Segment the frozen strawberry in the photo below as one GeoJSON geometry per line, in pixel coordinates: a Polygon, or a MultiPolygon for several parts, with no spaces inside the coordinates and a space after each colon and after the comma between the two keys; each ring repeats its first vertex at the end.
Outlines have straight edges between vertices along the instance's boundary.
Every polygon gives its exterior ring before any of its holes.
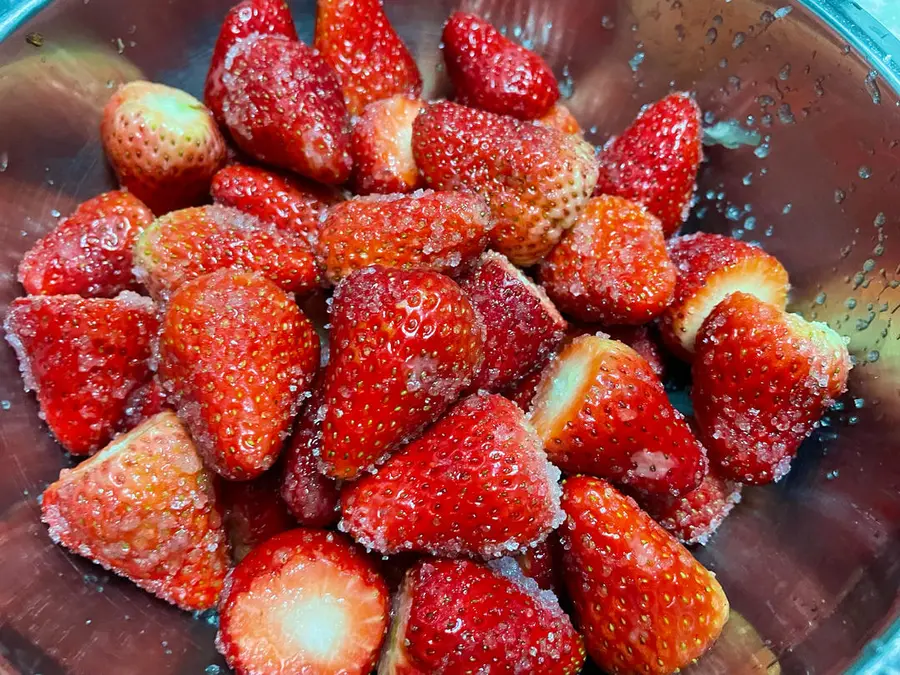
{"type": "Polygon", "coordinates": [[[351,115],[360,115],[367,104],[402,93],[417,98],[423,85],[414,59],[393,28],[384,12],[381,0],[318,0],[315,31],[315,47],[337,72],[343,87],[343,94],[351,115]]]}
{"type": "Polygon", "coordinates": [[[213,205],[186,209],[170,213],[158,219],[139,236],[134,249],[135,274],[155,298],[165,300],[184,283],[199,276],[227,267],[240,268],[260,272],[286,291],[304,294],[313,290],[319,285],[319,269],[308,243],[301,236],[279,230],[276,225],[259,220],[230,207],[213,205]]]}
{"type": "Polygon", "coordinates": [[[225,268],[184,284],[172,297],[164,317],[160,342],[159,378],[210,467],[226,478],[248,480],[260,475],[273,464],[319,364],[319,340],[312,325],[289,296],[270,281],[255,273],[225,268]]]}
{"type": "Polygon", "coordinates": [[[536,368],[532,370],[524,377],[510,385],[501,392],[504,396],[512,401],[526,413],[530,411],[533,399],[543,376],[544,370],[550,363],[555,354],[553,354],[543,362],[536,368]]]}
{"type": "Polygon", "coordinates": [[[708,233],[698,233],[674,238],[668,243],[669,256],[678,270],[674,301],[662,315],[659,324],[662,337],[667,346],[677,355],[686,360],[692,360],[696,336],[703,322],[716,305],[732,292],[739,291],[752,294],[764,301],[785,308],[789,286],[788,274],[779,261],[756,246],[721,235],[708,233]]]}
{"type": "Polygon", "coordinates": [[[124,290],[132,290],[136,287],[133,275],[132,248],[139,233],[154,220],[153,213],[139,200],[127,192],[111,191],[85,201],[69,216],[60,222],[58,226],[38,241],[24,256],[18,268],[18,278],[28,294],[37,295],[72,294],[88,297],[110,297],[124,290]]]}
{"type": "Polygon", "coordinates": [[[337,287],[333,298],[330,360],[325,371],[323,433],[320,462],[327,475],[349,480],[384,460],[401,445],[416,437],[424,427],[438,419],[470,383],[482,363],[484,327],[463,292],[450,278],[431,271],[391,269],[376,265],[354,272],[337,287]]]}
{"type": "Polygon", "coordinates": [[[167,395],[157,376],[153,377],[133,390],[126,402],[123,419],[120,424],[121,431],[127,431],[132,429],[148,419],[170,408],[167,399],[167,395]]]}
{"type": "Polygon", "coordinates": [[[534,580],[540,589],[552,591],[557,594],[562,587],[562,577],[560,573],[559,546],[558,539],[554,533],[541,543],[516,556],[515,560],[523,575],[534,580]]]}
{"type": "Polygon", "coordinates": [[[586,335],[573,340],[549,366],[534,397],[531,420],[551,460],[565,471],[600,476],[654,495],[681,495],[697,487],[708,470],[704,449],[695,438],[682,415],[673,408],[651,366],[635,351],[622,343],[599,336],[586,335]]]}
{"type": "Polygon", "coordinates": [[[521,551],[542,541],[560,523],[558,470],[549,463],[538,439],[519,408],[500,395],[480,394],[464,399],[420,438],[396,453],[375,473],[351,484],[342,493],[342,520],[339,526],[368,548],[387,555],[408,550],[452,557],[464,555],[492,558],[521,551]]]}
{"type": "Polygon", "coordinates": [[[717,305],[705,321],[698,335],[694,362],[692,398],[700,436],[723,477],[750,484],[763,484],[778,480],[786,474],[800,444],[817,425],[822,415],[845,389],[851,365],[845,339],[823,323],[812,323],[746,293],[736,292],[717,305]]]}
{"type": "Polygon", "coordinates": [[[466,560],[431,559],[420,562],[408,572],[395,602],[391,632],[379,665],[379,675],[447,675],[461,673],[539,673],[543,675],[576,675],[586,661],[583,640],[575,630],[553,594],[539,589],[533,580],[525,578],[511,560],[504,559],[494,568],[466,560]]]}
{"type": "Polygon", "coordinates": [[[253,35],[240,41],[229,51],[224,75],[222,105],[225,124],[236,144],[245,152],[259,161],[292,171],[326,184],[341,184],[349,178],[352,166],[350,151],[350,124],[337,75],[319,53],[299,41],[278,35],[253,35]]]}
{"type": "Polygon", "coordinates": [[[296,522],[288,510],[280,494],[280,476],[278,471],[271,470],[252,480],[246,481],[221,481],[219,494],[232,555],[235,562],[240,562],[252,549],[280,533],[296,527],[296,522]]]}
{"type": "Polygon", "coordinates": [[[456,11],[450,18],[444,28],[442,38],[444,60],[458,102],[498,114],[530,120],[544,116],[559,97],[559,88],[553,72],[539,55],[512,42],[489,23],[474,15],[456,11]]]}
{"type": "Polygon", "coordinates": [[[210,113],[201,102],[185,92],[160,84],[134,80],[120,87],[105,106],[100,128],[103,147],[121,185],[159,214],[201,203],[206,199],[212,177],[224,163],[226,154],[225,141],[210,113]]]}
{"type": "Polygon", "coordinates": [[[438,190],[469,190],[481,194],[489,203],[495,223],[492,233],[493,247],[508,257],[515,265],[526,266],[537,262],[553,248],[565,230],[572,226],[594,189],[598,168],[592,147],[580,138],[549,128],[447,102],[429,104],[413,125],[413,152],[416,163],[428,184],[438,190]]]}
{"type": "Polygon", "coordinates": [[[702,157],[700,109],[692,96],[686,93],[674,93],[644,108],[632,124],[621,136],[611,138],[601,152],[599,177],[596,194],[616,195],[642,204],[660,220],[666,237],[673,234],[687,219],[696,185],[697,174],[702,157]]]}
{"type": "Polygon", "coordinates": [[[458,272],[461,266],[474,260],[486,247],[491,224],[488,206],[482,198],[474,194],[423,190],[412,194],[374,195],[353,198],[331,207],[320,231],[319,251],[328,281],[336,283],[355,270],[376,264],[405,269],[427,269],[449,274],[458,272]]]}
{"type": "Polygon", "coordinates": [[[544,126],[552,127],[568,134],[576,134],[580,135],[582,132],[581,128],[575,117],[567,107],[561,103],[556,102],[545,115],[535,120],[535,122],[544,126]]]}
{"type": "Polygon", "coordinates": [[[42,500],[42,520],[48,525],[51,539],[67,548],[132,581],[143,589],[185,610],[205,610],[214,607],[223,585],[227,569],[227,544],[214,488],[214,477],[204,466],[187,432],[173,413],[163,412],[143,423],[73,469],[63,469],[58,480],[45,489],[42,500]]]}
{"type": "Polygon", "coordinates": [[[35,391],[41,410],[40,414],[61,445],[73,455],[89,454],[103,447],[111,438],[124,414],[130,393],[150,377],[151,342],[157,333],[159,322],[155,307],[150,300],[129,292],[124,292],[113,299],[85,299],[75,295],[31,296],[13,300],[5,321],[6,338],[16,351],[26,390],[35,391]]]}
{"type": "Polygon", "coordinates": [[[540,287],[536,285],[499,253],[491,251],[482,255],[474,269],[460,280],[460,285],[485,323],[484,363],[470,388],[476,390],[498,391],[527,374],[533,369],[535,364],[546,360],[562,341],[568,325],[540,287]]]}
{"type": "Polygon", "coordinates": [[[566,571],[565,580],[590,657],[603,670],[613,675],[632,673],[668,674],[676,672],[703,654],[720,634],[729,614],[729,603],[715,576],[696,561],[688,551],[638,507],[631,498],[623,496],[603,480],[581,476],[566,480],[563,487],[563,506],[568,518],[560,529],[566,571]]]}
{"type": "Polygon", "coordinates": [[[665,373],[665,355],[654,330],[648,326],[604,326],[600,330],[611,338],[624,343],[633,349],[648,362],[658,378],[662,379],[665,373]]]}
{"type": "Polygon", "coordinates": [[[404,95],[397,95],[368,104],[354,123],[352,135],[352,151],[354,159],[354,184],[359,194],[409,192],[417,188],[422,181],[412,153],[412,131],[414,121],[423,108],[423,102],[419,99],[404,95]]]}
{"type": "Polygon", "coordinates": [[[249,553],[229,574],[219,606],[220,624],[216,645],[230,666],[240,675],[335,675],[368,675],[374,668],[388,624],[389,598],[386,584],[364,551],[339,534],[320,530],[299,528],[275,536],[249,553]]]}
{"type": "Polygon", "coordinates": [[[658,316],[672,301],[675,289],[676,271],[667,253],[664,235],[659,221],[638,204],[615,196],[602,196],[591,199],[578,217],[575,224],[541,264],[540,277],[549,296],[563,311],[581,320],[617,324],[643,324],[658,316]]]}

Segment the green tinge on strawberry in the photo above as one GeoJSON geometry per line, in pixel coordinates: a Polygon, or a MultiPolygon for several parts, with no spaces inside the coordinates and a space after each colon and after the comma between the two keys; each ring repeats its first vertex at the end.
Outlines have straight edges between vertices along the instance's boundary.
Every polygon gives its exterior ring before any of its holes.
{"type": "Polygon", "coordinates": [[[45,489],[42,501],[42,520],[48,525],[51,539],[71,550],[132,581],[143,589],[185,610],[206,610],[215,606],[227,572],[227,544],[214,488],[214,476],[204,466],[187,432],[173,413],[163,412],[140,425],[73,469],[63,469],[58,480],[45,489]]]}
{"type": "Polygon", "coordinates": [[[817,425],[822,415],[846,388],[851,364],[844,338],[823,323],[812,323],[746,293],[735,292],[720,303],[705,320],[698,336],[694,361],[692,397],[697,425],[711,460],[723,477],[749,484],[763,484],[779,480],[789,471],[791,461],[801,443],[817,425]]]}
{"type": "Polygon", "coordinates": [[[219,481],[219,497],[232,557],[235,563],[240,562],[251,550],[279,533],[295,528],[297,524],[280,495],[280,472],[273,469],[252,480],[246,481],[219,481]]]}
{"type": "Polygon", "coordinates": [[[412,135],[413,123],[425,104],[419,99],[404,94],[395,96],[368,104],[354,122],[352,136],[352,152],[354,160],[353,183],[358,194],[411,192],[423,183],[412,153],[412,135]]]}

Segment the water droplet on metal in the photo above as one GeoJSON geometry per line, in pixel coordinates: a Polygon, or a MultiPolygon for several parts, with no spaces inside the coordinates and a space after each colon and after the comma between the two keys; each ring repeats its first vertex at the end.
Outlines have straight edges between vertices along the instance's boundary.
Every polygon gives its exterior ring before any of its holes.
{"type": "Polygon", "coordinates": [[[7,170],[9,163],[9,157],[7,151],[2,151],[4,152],[0,152],[0,173],[4,172],[7,170]]]}
{"type": "Polygon", "coordinates": [[[877,81],[878,75],[877,71],[873,70],[867,74],[864,82],[866,90],[867,90],[874,104],[879,105],[881,102],[881,93],[877,81]]]}
{"type": "Polygon", "coordinates": [[[880,352],[877,350],[871,350],[866,354],[866,358],[867,362],[872,363],[877,362],[880,357],[880,352]]]}
{"type": "Polygon", "coordinates": [[[10,410],[12,406],[11,405],[11,401],[3,399],[5,400],[0,400],[0,409],[6,411],[10,410]]]}
{"type": "Polygon", "coordinates": [[[717,39],[718,35],[718,31],[714,26],[708,29],[706,36],[706,43],[711,45],[715,43],[717,39]]]}
{"type": "Polygon", "coordinates": [[[736,49],[743,45],[746,39],[746,34],[742,32],[737,32],[734,36],[732,43],[732,47],[736,49]]]}
{"type": "Polygon", "coordinates": [[[615,28],[615,24],[611,17],[605,14],[601,19],[601,27],[607,30],[611,30],[615,28]]]}
{"type": "Polygon", "coordinates": [[[861,166],[858,171],[859,178],[865,179],[869,179],[872,175],[871,169],[867,166],[861,166]]]}
{"type": "Polygon", "coordinates": [[[786,63],[781,69],[778,74],[779,79],[783,81],[789,79],[791,72],[792,67],[790,63],[786,63]]]}
{"type": "Polygon", "coordinates": [[[790,213],[792,209],[792,204],[793,203],[789,202],[782,208],[782,213],[786,215],[790,213]]]}
{"type": "Polygon", "coordinates": [[[742,183],[743,185],[748,186],[752,184],[753,174],[752,172],[747,174],[742,178],[742,183]]]}
{"type": "Polygon", "coordinates": [[[792,12],[793,8],[792,6],[784,6],[775,10],[774,15],[775,19],[780,19],[785,17],[792,12]]]}
{"type": "Polygon", "coordinates": [[[645,58],[645,53],[640,51],[635,53],[633,57],[628,62],[630,67],[633,72],[637,72],[638,68],[643,62],[645,58]]]}
{"type": "Polygon", "coordinates": [[[839,204],[843,202],[846,197],[846,193],[840,189],[836,189],[834,193],[834,198],[835,202],[839,204]]]}
{"type": "Polygon", "coordinates": [[[823,291],[818,293],[814,300],[816,305],[822,305],[826,302],[827,298],[827,294],[823,291]]]}

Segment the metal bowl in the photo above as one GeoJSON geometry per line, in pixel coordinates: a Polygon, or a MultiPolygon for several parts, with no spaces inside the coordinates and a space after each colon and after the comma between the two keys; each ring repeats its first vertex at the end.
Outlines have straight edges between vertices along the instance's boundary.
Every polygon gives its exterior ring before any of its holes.
{"type": "MultiPolygon", "coordinates": [[[[895,672],[900,656],[887,639],[872,642],[900,615],[900,360],[900,266],[900,100],[899,44],[853,3],[783,0],[783,7],[755,0],[468,0],[463,7],[480,13],[544,55],[561,78],[573,111],[596,144],[623,128],[642,105],[674,88],[696,90],[711,129],[692,227],[725,232],[760,242],[786,264],[793,280],[792,309],[827,322],[849,337],[856,361],[848,397],[805,446],[792,473],[778,485],[745,490],[745,500],[698,557],[719,575],[736,613],[714,651],[690,670],[699,673],[786,673],[895,672]]],[[[78,202],[112,186],[98,139],[99,112],[116,83],[141,76],[200,94],[217,28],[232,0],[57,0],[38,13],[47,0],[30,1],[0,18],[0,156],[0,312],[21,292],[14,273],[22,253],[78,202]]],[[[0,351],[0,672],[48,675],[114,673],[225,673],[213,647],[214,617],[192,618],[53,545],[39,522],[38,495],[68,462],[39,421],[36,402],[22,390],[12,350],[0,351]]],[[[387,0],[387,12],[419,60],[430,95],[444,88],[437,48],[441,22],[459,3],[449,0],[387,0]]],[[[292,2],[301,37],[310,40],[313,28],[314,0],[292,2]]]]}

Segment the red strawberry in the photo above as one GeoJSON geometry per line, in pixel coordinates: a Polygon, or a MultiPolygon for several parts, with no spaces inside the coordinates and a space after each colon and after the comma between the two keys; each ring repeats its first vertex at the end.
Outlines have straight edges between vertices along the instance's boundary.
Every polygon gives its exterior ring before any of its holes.
{"type": "Polygon", "coordinates": [[[717,305],[705,321],[698,335],[693,370],[693,399],[696,421],[711,458],[725,478],[752,484],[763,484],[778,480],[789,471],[790,463],[800,444],[811,432],[834,399],[845,391],[851,365],[844,338],[822,323],[812,323],[746,293],[736,292],[717,305]]]}
{"type": "Polygon", "coordinates": [[[381,0],[318,0],[315,33],[315,46],[337,73],[343,85],[343,94],[351,115],[360,115],[367,104],[399,94],[406,94],[417,98],[422,88],[421,77],[414,59],[389,22],[382,6],[381,0]]]}
{"type": "Polygon", "coordinates": [[[229,52],[222,81],[224,86],[222,105],[225,124],[239,148],[261,162],[293,171],[326,184],[339,184],[348,180],[352,166],[349,119],[337,75],[319,53],[302,43],[279,35],[253,36],[237,43],[229,52]]]}
{"type": "Polygon", "coordinates": [[[514,558],[523,575],[534,580],[541,589],[552,591],[557,594],[562,585],[562,579],[559,567],[559,543],[555,534],[551,534],[548,538],[534,547],[514,558]]]}
{"type": "Polygon", "coordinates": [[[552,129],[446,102],[428,104],[415,121],[413,129],[413,152],[416,163],[430,187],[442,190],[470,190],[481,194],[488,201],[496,224],[492,231],[493,246],[517,265],[526,266],[537,262],[553,248],[565,230],[573,225],[578,214],[593,192],[598,170],[592,147],[580,138],[552,129]]]}
{"type": "Polygon", "coordinates": [[[659,315],[672,301],[675,289],[676,271],[667,254],[665,240],[659,221],[639,205],[619,197],[602,196],[591,199],[579,216],[574,226],[544,260],[540,268],[541,279],[550,298],[564,311],[583,321],[600,321],[611,324],[643,324],[659,315]]]}
{"type": "Polygon", "coordinates": [[[694,437],[682,415],[673,408],[651,366],[631,348],[619,342],[598,336],[582,336],[571,342],[548,368],[534,398],[531,420],[551,460],[568,473],[583,472],[610,479],[651,494],[676,496],[691,491],[699,485],[708,468],[704,449],[694,437]]]}
{"type": "Polygon", "coordinates": [[[359,194],[380,193],[410,192],[422,183],[412,152],[412,131],[414,121],[423,108],[423,102],[419,99],[404,95],[397,95],[368,104],[354,123],[352,135],[352,152],[354,159],[354,183],[359,194]]]}
{"type": "Polygon", "coordinates": [[[576,119],[569,109],[561,103],[556,102],[545,115],[535,120],[535,122],[544,126],[552,127],[568,134],[582,134],[582,130],[576,119]]]}
{"type": "Polygon", "coordinates": [[[584,632],[588,654],[603,670],[613,675],[632,673],[666,674],[676,672],[701,656],[720,634],[729,614],[728,600],[714,575],[703,567],[669,534],[637,507],[633,500],[620,494],[603,480],[581,476],[566,480],[563,487],[563,505],[568,519],[560,529],[566,570],[565,580],[580,625],[584,632]]]}
{"type": "Polygon", "coordinates": [[[224,269],[186,283],[172,297],[164,317],[160,342],[159,376],[209,466],[226,478],[246,480],[260,475],[274,463],[293,418],[319,364],[319,340],[311,323],[301,312],[291,297],[265,278],[252,272],[224,269]]]}
{"type": "Polygon", "coordinates": [[[457,272],[461,266],[477,257],[487,245],[490,226],[489,209],[484,200],[473,194],[450,192],[435,192],[428,190],[411,194],[375,195],[353,198],[331,208],[320,232],[319,252],[329,281],[336,283],[355,270],[375,264],[406,269],[422,268],[450,274],[457,272]]]}
{"type": "Polygon", "coordinates": [[[319,269],[307,242],[299,236],[279,230],[275,225],[258,220],[233,208],[213,205],[180,210],[159,218],[141,234],[136,243],[134,253],[136,275],[155,298],[165,300],[184,283],[200,276],[228,266],[260,272],[286,291],[301,293],[312,291],[319,285],[319,269]]]}
{"type": "Polygon", "coordinates": [[[651,328],[647,326],[604,326],[601,331],[613,339],[628,345],[647,361],[659,379],[663,379],[665,372],[665,356],[663,350],[651,328]]]}
{"type": "Polygon", "coordinates": [[[121,185],[159,214],[201,203],[207,196],[212,177],[224,163],[226,154],[225,142],[209,112],[200,101],[183,91],[159,84],[142,81],[132,81],[120,87],[105,106],[101,123],[101,141],[121,185]]]}
{"type": "Polygon", "coordinates": [[[495,569],[472,561],[432,559],[420,562],[408,572],[395,603],[391,633],[379,666],[379,675],[446,675],[468,673],[495,673],[557,675],[573,675],[581,671],[585,658],[583,641],[551,593],[541,591],[533,581],[524,577],[512,561],[506,559],[495,569]]]}
{"type": "Polygon", "coordinates": [[[476,390],[498,391],[522,377],[553,353],[564,337],[567,324],[542,290],[500,254],[492,251],[482,255],[474,269],[460,280],[460,284],[484,322],[486,326],[483,365],[470,388],[476,390]]]}
{"type": "Polygon", "coordinates": [[[765,301],[784,308],[789,287],[787,271],[777,260],[756,246],[718,234],[698,233],[671,239],[669,243],[669,254],[678,271],[674,301],[661,317],[660,324],[661,334],[665,343],[677,355],[687,360],[692,359],[697,332],[709,313],[728,295],[735,291],[750,293],[765,301]]]}
{"type": "Polygon", "coordinates": [[[444,59],[458,102],[497,114],[508,115],[525,120],[537,119],[545,115],[559,97],[559,88],[553,72],[539,55],[512,42],[489,23],[471,14],[455,12],[444,27],[442,38],[444,59]]]}
{"type": "Polygon", "coordinates": [[[686,93],[674,93],[644,108],[632,124],[621,136],[611,138],[601,152],[600,171],[596,194],[617,195],[642,204],[660,220],[666,237],[673,234],[687,219],[696,185],[697,174],[702,157],[700,109],[692,96],[686,93]]]}
{"type": "Polygon", "coordinates": [[[167,400],[167,395],[158,378],[154,376],[143,384],[133,390],[126,403],[123,420],[120,425],[120,430],[127,431],[134,428],[148,419],[169,408],[167,400]]]}
{"type": "Polygon", "coordinates": [[[112,296],[121,291],[136,288],[133,275],[132,250],[136,236],[155,219],[152,212],[134,196],[126,192],[111,191],[85,201],[68,217],[61,221],[57,227],[42,238],[25,254],[18,268],[18,278],[27,293],[34,295],[75,294],[89,297],[98,296],[112,296]]]}
{"type": "Polygon", "coordinates": [[[140,425],[73,469],[63,469],[58,480],[45,490],[42,500],[42,520],[48,525],[51,539],[71,550],[132,581],[143,589],[185,610],[205,610],[214,607],[223,585],[227,568],[227,547],[221,517],[217,508],[213,476],[204,466],[187,432],[173,413],[163,412],[140,425]]]}
{"type": "Polygon", "coordinates": [[[508,386],[502,393],[507,398],[514,402],[523,412],[528,413],[531,408],[534,396],[541,382],[543,376],[544,370],[548,365],[555,354],[553,354],[536,368],[521,379],[508,386]]]}
{"type": "Polygon", "coordinates": [[[336,288],[333,301],[330,361],[325,372],[323,434],[320,461],[327,475],[350,480],[385,459],[397,447],[417,436],[424,427],[439,418],[471,381],[481,365],[484,328],[461,289],[450,279],[432,271],[391,269],[375,265],[353,273],[336,288]]]}
{"type": "Polygon", "coordinates": [[[153,302],[130,292],[125,292],[113,299],[85,299],[78,296],[31,296],[14,300],[5,321],[6,338],[16,351],[26,389],[36,393],[41,410],[40,414],[61,445],[75,455],[90,454],[108,443],[122,418],[131,392],[150,376],[151,341],[157,333],[159,322],[153,302]]]}
{"type": "Polygon", "coordinates": [[[279,471],[269,471],[250,481],[220,481],[220,495],[225,524],[231,546],[232,556],[235,562],[240,562],[252,549],[280,533],[296,527],[296,522],[288,510],[279,493],[280,481],[279,471]]]}
{"type": "Polygon", "coordinates": [[[559,471],[549,463],[534,432],[516,406],[499,395],[483,394],[464,399],[420,438],[393,455],[375,474],[361,478],[347,487],[342,494],[342,520],[339,527],[372,550],[388,555],[407,550],[456,557],[461,554],[489,558],[522,551],[542,541],[559,524],[558,485],[559,471]]]}
{"type": "Polygon", "coordinates": [[[220,624],[216,645],[230,666],[240,675],[335,675],[366,675],[373,670],[388,623],[389,599],[386,584],[364,552],[340,534],[318,530],[299,528],[276,536],[252,551],[229,574],[220,603],[220,624]]]}

